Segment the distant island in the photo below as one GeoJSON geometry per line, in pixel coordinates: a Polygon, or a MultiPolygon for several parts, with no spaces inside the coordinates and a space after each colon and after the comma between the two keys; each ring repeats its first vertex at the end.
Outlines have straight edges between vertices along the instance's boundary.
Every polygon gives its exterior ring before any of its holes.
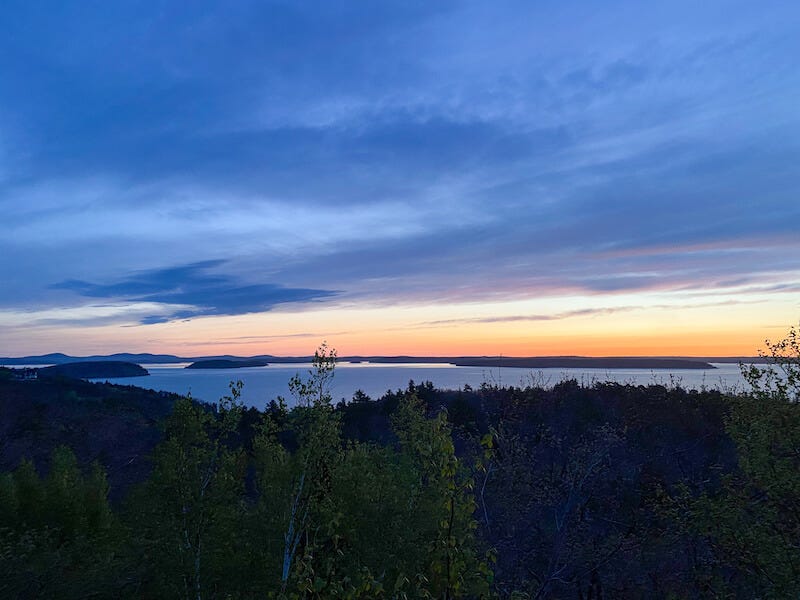
{"type": "Polygon", "coordinates": [[[62,376],[83,379],[117,378],[146,376],[150,373],[138,364],[121,361],[85,361],[60,364],[38,369],[38,376],[42,378],[62,376]]]}
{"type": "Polygon", "coordinates": [[[185,367],[187,369],[233,369],[251,367],[261,367],[266,366],[270,363],[262,360],[238,360],[216,359],[210,360],[201,360],[193,363],[185,367]]]}
{"type": "Polygon", "coordinates": [[[535,358],[473,358],[457,360],[453,363],[458,366],[496,368],[501,367],[534,369],[539,368],[578,368],[621,369],[689,369],[708,370],[717,368],[710,363],[697,359],[664,358],[644,357],[539,357],[535,358]]]}

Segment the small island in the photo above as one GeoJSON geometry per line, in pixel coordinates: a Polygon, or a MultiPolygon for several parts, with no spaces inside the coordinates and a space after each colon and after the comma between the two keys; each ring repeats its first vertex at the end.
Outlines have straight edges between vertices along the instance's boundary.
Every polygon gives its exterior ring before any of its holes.
{"type": "Polygon", "coordinates": [[[268,362],[261,360],[237,360],[215,359],[203,360],[197,361],[185,367],[187,369],[233,369],[251,367],[260,367],[267,366],[268,362]]]}
{"type": "Polygon", "coordinates": [[[78,379],[94,379],[136,377],[146,376],[150,373],[138,364],[121,361],[82,361],[55,365],[38,369],[38,376],[42,378],[63,376],[78,379]]]}

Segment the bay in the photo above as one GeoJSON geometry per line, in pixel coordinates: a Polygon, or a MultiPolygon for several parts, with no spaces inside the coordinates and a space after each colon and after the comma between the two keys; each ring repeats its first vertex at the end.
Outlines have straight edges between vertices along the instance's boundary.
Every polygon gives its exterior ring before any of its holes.
{"type": "MultiPolygon", "coordinates": [[[[680,386],[687,389],[718,389],[722,391],[740,391],[746,388],[737,364],[716,363],[714,370],[579,369],[558,368],[544,369],[462,367],[444,364],[388,364],[339,362],[330,388],[335,401],[351,398],[358,388],[376,400],[388,390],[406,389],[410,380],[419,383],[430,381],[435,387],[443,389],[462,389],[466,384],[476,389],[483,384],[550,387],[566,379],[576,379],[582,386],[607,381],[639,385],[659,384],[671,387],[680,386]]],[[[288,380],[297,373],[304,377],[311,368],[311,364],[295,363],[233,369],[185,369],[186,364],[156,365],[142,365],[150,372],[150,376],[108,379],[110,382],[182,394],[189,394],[200,400],[212,402],[229,393],[229,383],[239,379],[243,382],[242,399],[246,405],[261,408],[278,396],[283,396],[290,407],[296,403],[289,393],[288,380]]]]}

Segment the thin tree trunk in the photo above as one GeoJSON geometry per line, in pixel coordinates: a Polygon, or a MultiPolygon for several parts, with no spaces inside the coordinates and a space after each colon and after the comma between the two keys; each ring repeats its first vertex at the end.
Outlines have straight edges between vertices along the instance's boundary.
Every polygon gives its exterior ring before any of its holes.
{"type": "Polygon", "coordinates": [[[304,472],[300,478],[297,494],[294,499],[288,528],[284,538],[285,542],[284,549],[284,556],[281,581],[281,592],[285,593],[292,563],[302,532],[307,513],[307,508],[298,527],[296,524],[304,486],[305,476],[304,472]]]}

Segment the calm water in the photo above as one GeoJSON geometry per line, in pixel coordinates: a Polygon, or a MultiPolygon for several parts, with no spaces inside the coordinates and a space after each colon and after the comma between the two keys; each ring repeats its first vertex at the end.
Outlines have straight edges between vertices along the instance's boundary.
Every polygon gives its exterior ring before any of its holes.
{"type": "MultiPolygon", "coordinates": [[[[523,386],[531,384],[548,387],[570,377],[588,385],[596,381],[613,381],[621,383],[679,385],[686,388],[742,389],[744,385],[737,364],[716,364],[717,369],[705,371],[694,370],[582,369],[542,369],[536,370],[513,368],[492,369],[434,364],[409,364],[395,365],[360,363],[356,364],[338,363],[332,385],[332,393],[335,400],[350,398],[358,388],[376,399],[390,389],[406,388],[410,379],[418,382],[431,381],[436,387],[446,389],[460,389],[466,384],[478,388],[482,383],[523,386]]],[[[186,370],[183,365],[142,365],[150,371],[150,376],[114,379],[108,381],[183,394],[191,393],[193,397],[212,403],[227,393],[229,381],[239,379],[244,383],[242,398],[245,403],[260,408],[279,395],[285,396],[290,406],[295,403],[288,390],[288,381],[295,373],[306,374],[311,364],[292,364],[225,370],[186,370]]]]}

